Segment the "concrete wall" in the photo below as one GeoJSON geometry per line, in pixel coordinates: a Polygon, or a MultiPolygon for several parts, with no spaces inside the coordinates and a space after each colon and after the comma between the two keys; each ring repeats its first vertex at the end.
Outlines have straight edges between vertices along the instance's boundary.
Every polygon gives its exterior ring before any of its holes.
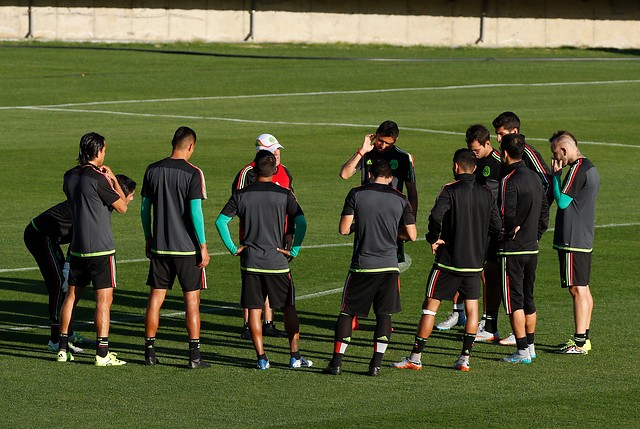
{"type": "Polygon", "coordinates": [[[251,33],[250,9],[255,5],[253,38],[248,39],[255,42],[360,43],[379,43],[401,45],[463,46],[476,44],[480,35],[481,17],[484,13],[483,40],[478,45],[490,47],[551,47],[566,46],[589,47],[640,48],[640,1],[618,0],[517,1],[481,0],[474,1],[452,0],[419,1],[381,0],[141,0],[20,0],[12,1],[0,0],[0,39],[23,39],[29,32],[29,4],[31,4],[31,36],[39,40],[169,42],[178,41],[241,42],[251,33]]]}

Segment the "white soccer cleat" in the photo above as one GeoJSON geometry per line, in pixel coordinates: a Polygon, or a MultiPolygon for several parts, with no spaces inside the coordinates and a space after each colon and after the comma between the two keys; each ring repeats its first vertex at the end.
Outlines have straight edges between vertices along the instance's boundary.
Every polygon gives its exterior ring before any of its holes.
{"type": "Polygon", "coordinates": [[[513,333],[512,332],[509,336],[498,341],[500,345],[510,346],[514,346],[516,345],[516,341],[515,337],[513,333]]]}

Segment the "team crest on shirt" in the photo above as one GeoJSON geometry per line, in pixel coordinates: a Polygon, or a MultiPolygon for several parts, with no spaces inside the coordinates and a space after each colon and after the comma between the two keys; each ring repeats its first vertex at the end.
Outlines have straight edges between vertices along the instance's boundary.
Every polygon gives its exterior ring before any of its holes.
{"type": "Polygon", "coordinates": [[[491,169],[488,165],[486,166],[485,166],[482,172],[483,176],[485,177],[489,177],[491,173],[491,169]]]}
{"type": "Polygon", "coordinates": [[[367,165],[372,165],[372,160],[370,159],[369,158],[366,162],[367,165]]]}
{"type": "Polygon", "coordinates": [[[397,169],[399,164],[397,160],[396,159],[392,159],[394,160],[391,160],[389,164],[390,164],[391,169],[393,170],[397,169]]]}

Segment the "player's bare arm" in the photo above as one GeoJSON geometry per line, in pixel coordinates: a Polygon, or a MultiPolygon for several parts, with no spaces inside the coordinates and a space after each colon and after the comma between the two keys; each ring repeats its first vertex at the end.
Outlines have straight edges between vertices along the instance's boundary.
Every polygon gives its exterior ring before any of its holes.
{"type": "Polygon", "coordinates": [[[339,233],[342,235],[349,235],[354,232],[353,231],[353,222],[354,216],[352,215],[343,215],[345,216],[341,216],[339,226],[339,233]]]}
{"type": "Polygon", "coordinates": [[[415,224],[409,225],[400,225],[398,228],[398,239],[405,241],[415,241],[417,238],[417,228],[415,224]]]}

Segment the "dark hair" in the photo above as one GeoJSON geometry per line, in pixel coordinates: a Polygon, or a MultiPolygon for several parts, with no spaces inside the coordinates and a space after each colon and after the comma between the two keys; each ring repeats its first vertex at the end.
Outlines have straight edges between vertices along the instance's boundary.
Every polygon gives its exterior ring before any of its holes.
{"type": "Polygon", "coordinates": [[[370,175],[372,180],[381,177],[387,178],[392,177],[391,167],[387,161],[382,159],[374,160],[369,170],[370,175]]]}
{"type": "Polygon", "coordinates": [[[467,148],[462,148],[457,150],[454,154],[453,158],[453,162],[458,164],[464,172],[473,172],[476,165],[476,159],[475,155],[473,151],[467,148]]]}
{"type": "Polygon", "coordinates": [[[558,130],[553,133],[553,134],[549,139],[550,143],[553,143],[563,137],[567,137],[571,139],[576,144],[574,145],[578,146],[578,142],[575,136],[571,133],[567,131],[562,130],[558,130]]]}
{"type": "Polygon", "coordinates": [[[467,129],[466,134],[465,140],[467,144],[471,144],[476,141],[483,146],[490,140],[490,133],[488,129],[484,126],[480,124],[476,124],[471,126],[467,129]]]}
{"type": "Polygon", "coordinates": [[[502,113],[497,117],[493,120],[492,124],[495,129],[503,128],[506,130],[512,130],[516,128],[520,131],[520,119],[515,113],[508,111],[502,113]]]}
{"type": "Polygon", "coordinates": [[[525,136],[521,134],[508,134],[502,137],[501,144],[501,150],[505,151],[509,155],[511,159],[516,160],[521,160],[522,158],[526,142],[525,140],[525,136]]]}
{"type": "Polygon", "coordinates": [[[195,143],[197,139],[195,131],[190,128],[185,126],[180,126],[175,132],[172,141],[172,147],[175,148],[181,145],[186,142],[188,138],[193,138],[193,142],[195,143]]]}
{"type": "Polygon", "coordinates": [[[77,160],[80,165],[85,165],[89,163],[97,157],[99,152],[104,148],[105,144],[105,138],[99,134],[94,132],[90,132],[82,136],[79,146],[79,154],[77,160]]]}
{"type": "Polygon", "coordinates": [[[270,152],[266,150],[261,150],[256,153],[256,155],[254,159],[255,165],[254,169],[258,177],[271,177],[275,171],[276,165],[276,159],[274,155],[270,152]]]}
{"type": "Polygon", "coordinates": [[[399,135],[399,129],[396,123],[390,120],[387,120],[380,124],[375,134],[385,137],[390,137],[397,138],[399,135]]]}
{"type": "Polygon", "coordinates": [[[116,174],[116,178],[125,196],[128,196],[134,192],[136,188],[137,184],[134,180],[127,176],[123,174],[116,174]]]}

